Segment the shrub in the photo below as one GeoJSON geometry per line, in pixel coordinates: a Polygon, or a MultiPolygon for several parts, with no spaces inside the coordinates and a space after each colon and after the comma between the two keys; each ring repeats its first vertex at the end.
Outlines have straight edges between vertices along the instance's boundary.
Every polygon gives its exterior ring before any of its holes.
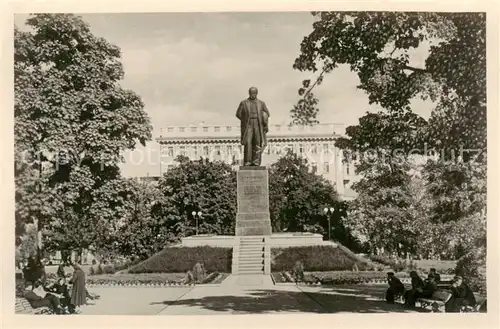
{"type": "Polygon", "coordinates": [[[186,283],[190,283],[194,282],[194,276],[192,272],[190,271],[188,271],[186,275],[186,280],[185,278],[186,283]]]}
{"type": "Polygon", "coordinates": [[[96,275],[100,275],[103,274],[103,269],[101,264],[99,264],[95,273],[96,275]]]}
{"type": "Polygon", "coordinates": [[[486,293],[486,259],[485,250],[480,249],[472,251],[461,257],[458,261],[455,270],[455,274],[462,276],[464,281],[468,284],[473,291],[477,291],[482,293],[486,293]]]}
{"type": "Polygon", "coordinates": [[[91,266],[89,270],[89,275],[95,275],[96,273],[94,272],[96,272],[93,266],[91,266]]]}
{"type": "Polygon", "coordinates": [[[132,273],[185,273],[193,268],[196,263],[204,264],[204,267],[207,272],[217,272],[230,273],[231,269],[232,248],[223,248],[203,246],[204,247],[177,247],[167,248],[160,252],[132,267],[127,272],[132,273]]]}
{"type": "Polygon", "coordinates": [[[199,283],[203,282],[205,280],[206,276],[206,272],[204,267],[202,263],[198,262],[194,265],[192,271],[194,282],[199,283]]]}
{"type": "Polygon", "coordinates": [[[320,271],[343,270],[351,270],[356,263],[360,271],[368,267],[368,264],[360,262],[357,258],[348,254],[340,248],[333,246],[306,246],[302,247],[276,248],[271,249],[272,257],[272,264],[271,262],[272,271],[289,271],[293,269],[297,261],[301,261],[303,265],[303,271],[320,271]]]}
{"type": "Polygon", "coordinates": [[[292,274],[294,278],[295,282],[300,282],[304,281],[304,267],[303,263],[300,260],[295,263],[295,264],[292,271],[292,274]]]}
{"type": "Polygon", "coordinates": [[[114,274],[116,272],[114,266],[112,264],[108,264],[104,266],[103,270],[103,274],[114,274]]]}

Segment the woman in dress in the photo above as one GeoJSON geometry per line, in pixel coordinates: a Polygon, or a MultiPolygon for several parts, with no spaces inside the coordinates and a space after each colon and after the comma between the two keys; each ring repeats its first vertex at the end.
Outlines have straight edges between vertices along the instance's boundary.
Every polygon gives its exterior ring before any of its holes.
{"type": "Polygon", "coordinates": [[[78,264],[74,263],[73,262],[72,266],[74,270],[73,276],[70,281],[72,285],[71,304],[77,308],[81,306],[86,304],[86,298],[87,296],[85,284],[85,280],[86,280],[84,272],[78,264]]]}

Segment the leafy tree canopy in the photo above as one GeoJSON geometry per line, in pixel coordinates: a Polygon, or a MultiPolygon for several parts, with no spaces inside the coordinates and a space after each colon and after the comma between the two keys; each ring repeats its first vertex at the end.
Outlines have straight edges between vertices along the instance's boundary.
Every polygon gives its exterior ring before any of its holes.
{"type": "Polygon", "coordinates": [[[460,148],[486,150],[486,22],[484,13],[429,13],[407,12],[312,12],[316,19],[311,33],[302,40],[300,54],[295,61],[293,68],[303,71],[319,72],[314,82],[305,79],[298,93],[303,96],[291,113],[296,124],[312,124],[316,122],[318,100],[313,96],[313,89],[322,82],[326,74],[331,73],[340,65],[347,65],[358,74],[360,83],[358,87],[368,94],[369,102],[378,104],[390,113],[411,111],[410,102],[414,97],[430,98],[436,105],[429,122],[425,135],[429,144],[436,147],[454,149],[460,148]],[[424,65],[420,67],[412,65],[411,52],[426,45],[430,46],[424,65]]]}
{"type": "MultiPolygon", "coordinates": [[[[113,213],[117,208],[112,204],[107,207],[116,191],[114,184],[120,184],[118,165],[123,150],[134,147],[138,141],[142,144],[151,139],[151,125],[140,97],[132,91],[124,89],[118,84],[124,75],[120,57],[120,49],[92,33],[88,24],[79,17],[71,14],[34,14],[26,21],[27,31],[15,30],[14,38],[15,126],[16,194],[16,221],[28,222],[37,217],[41,227],[74,227],[75,240],[79,234],[94,238],[94,231],[107,227],[103,220],[115,220],[119,213],[113,213]]],[[[62,245],[77,247],[74,241],[59,241],[62,245]]],[[[82,239],[84,245],[90,243],[88,239],[82,239]]]]}

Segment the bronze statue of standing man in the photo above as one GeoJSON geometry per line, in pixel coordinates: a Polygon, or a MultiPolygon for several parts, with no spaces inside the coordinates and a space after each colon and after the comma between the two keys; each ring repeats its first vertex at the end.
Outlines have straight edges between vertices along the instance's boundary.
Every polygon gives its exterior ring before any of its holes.
{"type": "Polygon", "coordinates": [[[241,102],[240,103],[235,116],[241,121],[241,143],[244,147],[244,166],[261,166],[261,156],[267,144],[266,134],[268,131],[268,119],[270,115],[265,103],[257,98],[258,91],[256,87],[251,87],[249,90],[249,97],[241,102]]]}

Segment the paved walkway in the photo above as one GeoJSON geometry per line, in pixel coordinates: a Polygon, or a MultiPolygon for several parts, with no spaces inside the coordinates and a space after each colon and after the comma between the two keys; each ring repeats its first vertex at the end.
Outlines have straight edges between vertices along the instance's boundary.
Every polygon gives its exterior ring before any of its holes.
{"type": "Polygon", "coordinates": [[[386,287],[385,285],[342,285],[331,287],[301,286],[289,285],[273,285],[269,276],[230,276],[219,286],[208,286],[157,288],[90,288],[101,295],[101,299],[96,301],[94,305],[85,306],[82,310],[82,314],[123,315],[187,315],[232,314],[313,313],[369,313],[392,312],[416,312],[403,309],[400,305],[388,305],[382,300],[386,287]]]}

